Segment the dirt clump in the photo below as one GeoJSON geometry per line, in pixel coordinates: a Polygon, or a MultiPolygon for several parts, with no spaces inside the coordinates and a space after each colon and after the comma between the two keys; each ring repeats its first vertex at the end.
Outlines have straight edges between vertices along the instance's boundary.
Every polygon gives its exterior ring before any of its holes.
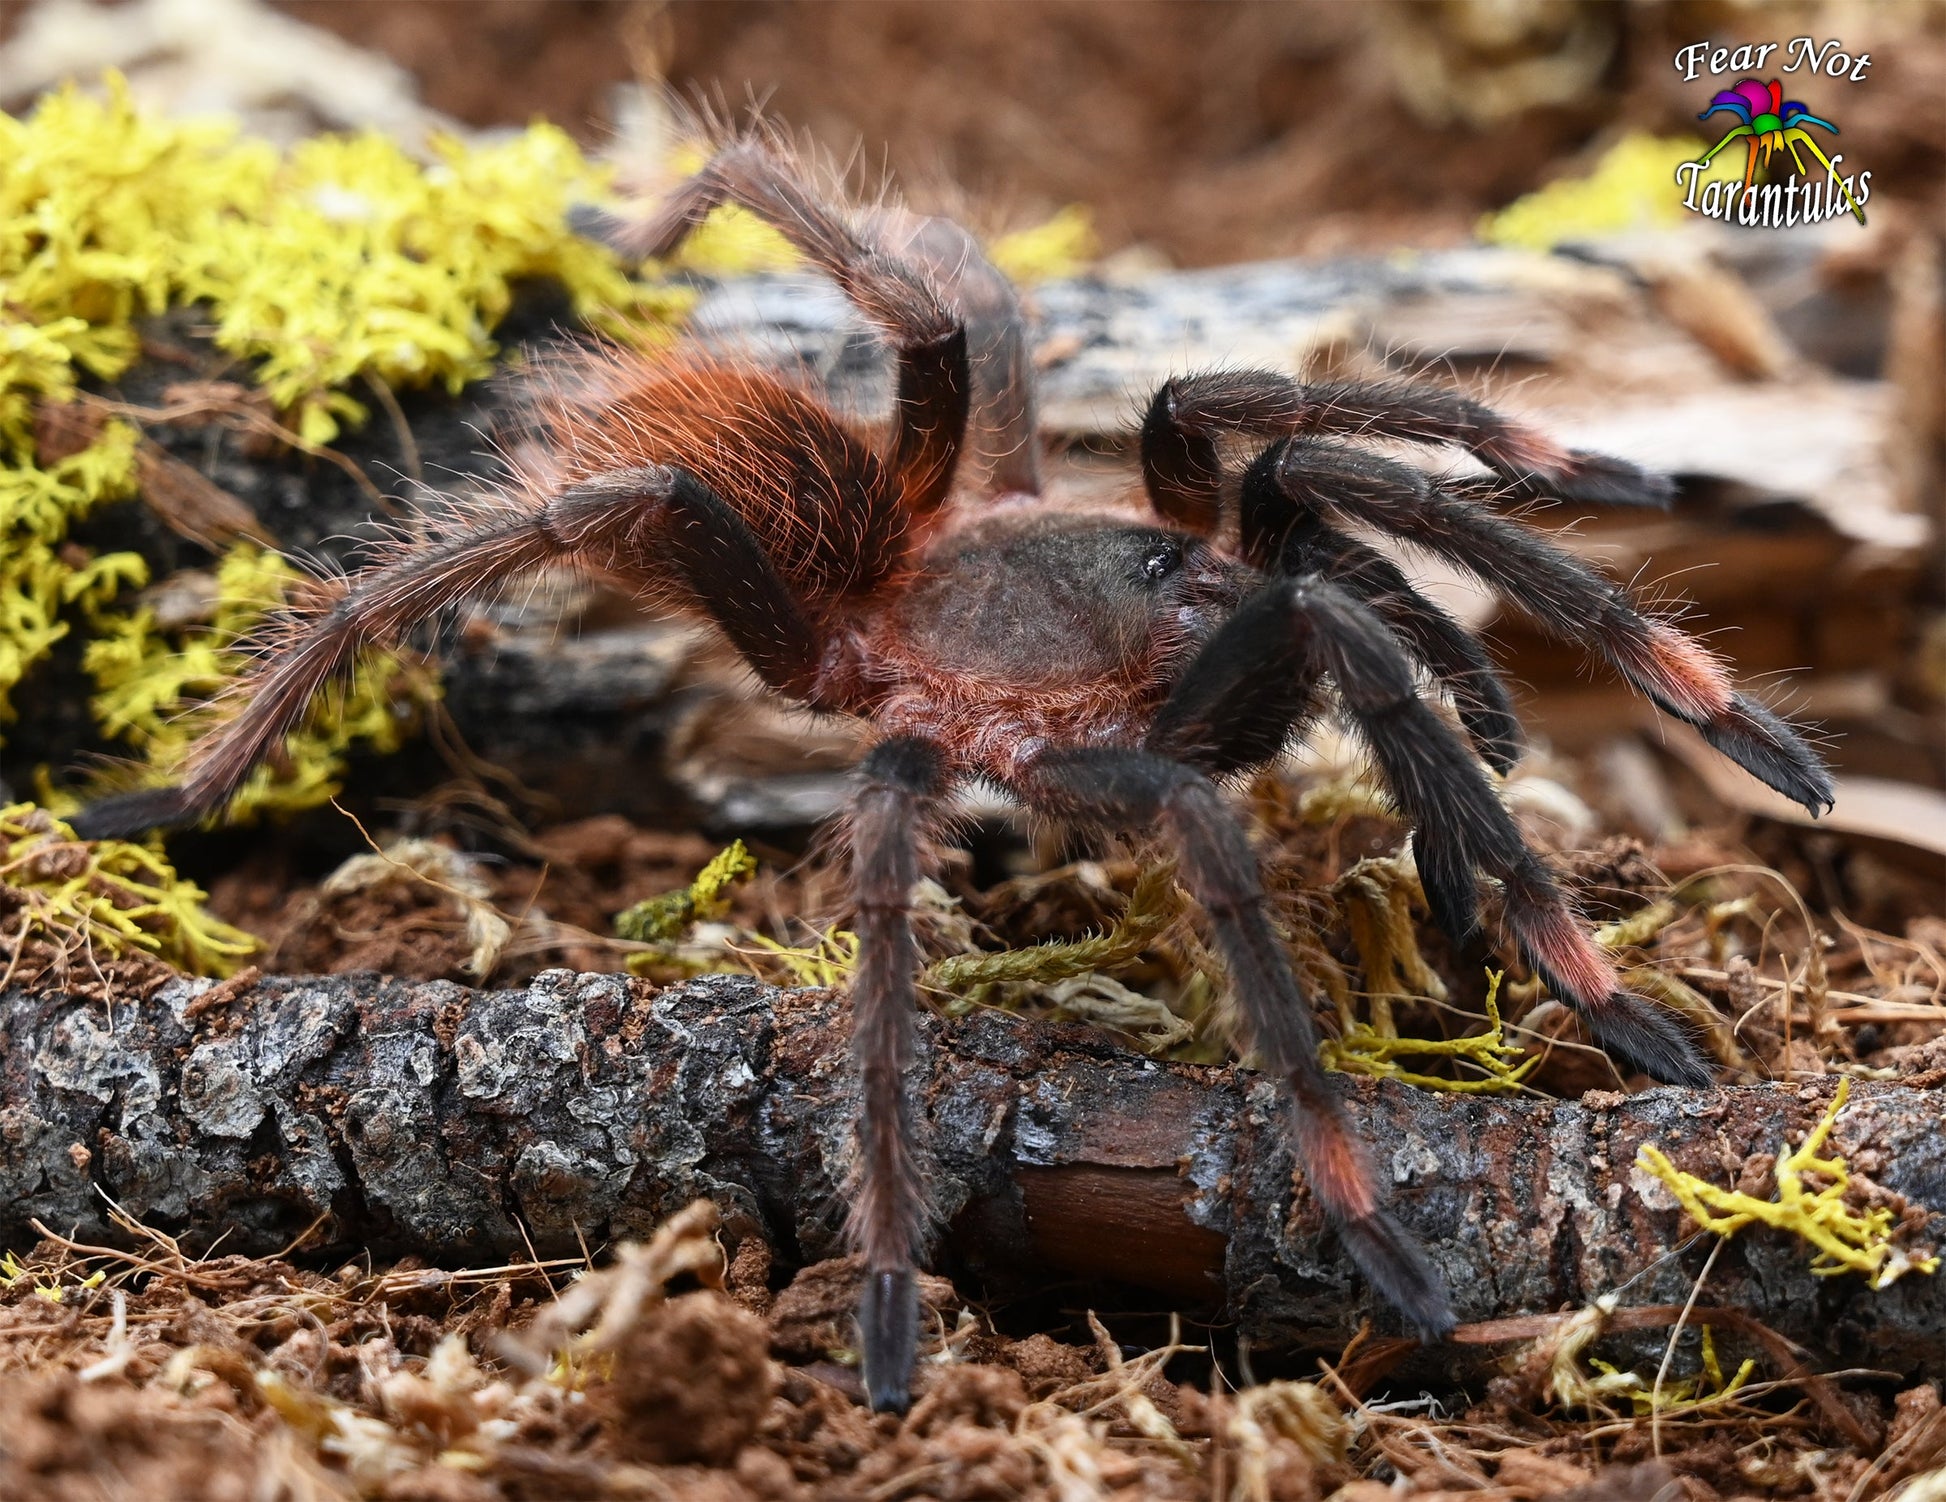
{"type": "Polygon", "coordinates": [[[219,1412],[175,1400],[154,1388],[135,1390],[121,1384],[86,1384],[67,1372],[0,1378],[0,1398],[10,1419],[0,1430],[0,1494],[14,1502],[106,1502],[137,1498],[150,1502],[252,1502],[256,1471],[252,1438],[219,1412]]]}
{"type": "Polygon", "coordinates": [[[627,1459],[658,1463],[730,1464],[756,1433],[769,1408],[777,1380],[768,1355],[768,1338],[764,1322],[714,1291],[684,1293],[641,1319],[613,1354],[615,1375],[593,1395],[616,1452],[627,1459]]]}
{"type": "MultiPolygon", "coordinates": [[[[772,1350],[780,1359],[806,1361],[827,1358],[849,1346],[853,1338],[863,1261],[858,1255],[816,1263],[800,1271],[774,1301],[770,1310],[772,1350]]],[[[959,1302],[951,1284],[943,1278],[921,1273],[917,1282],[923,1320],[945,1315],[948,1325],[959,1302]]]]}

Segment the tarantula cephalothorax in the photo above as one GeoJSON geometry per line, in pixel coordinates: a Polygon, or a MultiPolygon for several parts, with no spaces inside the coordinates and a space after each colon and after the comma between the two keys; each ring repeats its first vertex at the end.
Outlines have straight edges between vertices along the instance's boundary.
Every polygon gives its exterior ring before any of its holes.
{"type": "Polygon", "coordinates": [[[882,332],[897,360],[894,413],[882,435],[839,417],[803,385],[750,363],[701,353],[594,355],[541,403],[546,443],[507,492],[441,518],[348,582],[331,605],[292,620],[241,685],[233,715],[194,749],[180,786],[98,803],[80,822],[93,835],[215,812],[360,649],[531,570],[571,561],[714,622],[768,686],[813,709],[869,718],[880,734],[862,766],[849,821],[859,953],[853,992],[853,1052],[863,1089],[851,1231],[868,1268],[860,1315],[866,1387],[876,1408],[905,1407],[919,1333],[914,1270],[927,1244],[928,1210],[904,1073],[914,1050],[916,952],[908,912],[930,825],[957,779],[987,777],[1036,812],[1109,829],[1157,828],[1173,847],[1227,969],[1247,1042],[1292,1092],[1296,1158],[1354,1261],[1383,1297],[1429,1338],[1454,1323],[1440,1275],[1390,1214],[1354,1127],[1317,1061],[1312,1014],[1271,925],[1250,843],[1212,780],[1266,763],[1324,710],[1327,679],[1413,829],[1417,863],[1435,920],[1458,941],[1477,928],[1476,878],[1498,881],[1507,923],[1525,957],[1613,1054],[1664,1081],[1703,1087],[1712,1077],[1671,1017],[1625,990],[1568,899],[1518,833],[1481,764],[1504,772],[1518,756],[1520,726],[1482,646],[1351,528],[1383,531],[1461,566],[1558,634],[1582,645],[1759,777],[1817,812],[1831,801],[1826,771],[1789,726],[1736,692],[1719,661],[1675,627],[1644,614],[1622,588],[1491,508],[1506,496],[1634,504],[1663,501],[1665,483],[1617,460],[1566,450],[1458,395],[1414,385],[1305,385],[1271,372],[1225,371],[1172,379],[1152,398],[1139,437],[1147,515],[1067,511],[1041,501],[1033,404],[1019,303],[967,235],[946,220],[830,207],[767,142],[731,141],[651,217],[619,231],[634,250],[667,254],[719,203],[737,203],[779,229],[882,332]],[[1491,478],[1445,481],[1347,442],[1369,435],[1470,450],[1491,478]],[[1223,450],[1238,437],[1270,441],[1226,484],[1223,450]],[[1421,674],[1453,701],[1464,736],[1419,695],[1421,674]]]}

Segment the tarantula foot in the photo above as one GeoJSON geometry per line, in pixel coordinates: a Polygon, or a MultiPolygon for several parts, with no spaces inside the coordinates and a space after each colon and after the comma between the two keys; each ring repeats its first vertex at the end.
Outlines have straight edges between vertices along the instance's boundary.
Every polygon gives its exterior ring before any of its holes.
{"type": "Polygon", "coordinates": [[[1835,792],[1828,770],[1792,728],[1764,706],[1739,693],[1732,698],[1727,712],[1698,727],[1706,741],[1766,784],[1806,808],[1815,818],[1833,807],[1835,792]]]}
{"type": "Polygon", "coordinates": [[[869,1272],[861,1297],[859,1317],[863,1379],[871,1410],[903,1414],[909,1408],[911,1379],[917,1353],[919,1314],[915,1277],[911,1269],[869,1272]]]}
{"type": "Polygon", "coordinates": [[[156,829],[173,827],[190,821],[196,814],[181,788],[159,786],[111,796],[94,801],[66,821],[78,837],[85,840],[126,838],[156,829]]]}
{"type": "Polygon", "coordinates": [[[1587,1009],[1582,1012],[1596,1041],[1613,1059],[1662,1083],[1694,1089],[1710,1088],[1715,1082],[1715,1072],[1684,1027],[1665,1010],[1646,999],[1627,992],[1615,992],[1597,1009],[1587,1009]]]}
{"type": "Polygon", "coordinates": [[[1389,1214],[1381,1211],[1339,1222],[1338,1230],[1347,1252],[1381,1298],[1399,1311],[1428,1345],[1446,1339],[1457,1324],[1443,1279],[1418,1241],[1389,1214]]]}
{"type": "Polygon", "coordinates": [[[1435,926],[1446,936],[1456,950],[1465,948],[1481,930],[1479,903],[1474,874],[1470,868],[1456,867],[1453,861],[1434,858],[1435,852],[1427,851],[1418,863],[1422,891],[1435,926]]]}

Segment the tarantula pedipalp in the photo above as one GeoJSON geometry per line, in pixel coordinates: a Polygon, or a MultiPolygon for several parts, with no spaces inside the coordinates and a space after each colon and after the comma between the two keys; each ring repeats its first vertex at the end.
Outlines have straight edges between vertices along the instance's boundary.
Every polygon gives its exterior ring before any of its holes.
{"type": "Polygon", "coordinates": [[[216,812],[355,654],[456,602],[553,563],[575,562],[713,621],[769,686],[814,709],[868,718],[881,735],[863,763],[849,821],[860,954],[851,998],[861,1109],[851,1230],[868,1267],[859,1319],[867,1392],[877,1408],[905,1406],[919,1338],[915,1275],[929,1218],[906,1068],[914,1053],[917,957],[908,911],[930,827],[956,779],[988,777],[1033,811],[1110,829],[1157,828],[1176,848],[1181,878],[1205,911],[1250,1045],[1290,1090],[1297,1162],[1352,1258],[1380,1294],[1429,1337],[1454,1323],[1443,1283],[1418,1242],[1389,1215],[1357,1133],[1318,1062],[1312,1017],[1268,917],[1253,851],[1213,780],[1266,763],[1325,708],[1325,683],[1362,734],[1405,817],[1434,918],[1459,941],[1478,926],[1477,878],[1499,882],[1507,923],[1526,958],[1612,1052],[1662,1080],[1701,1087],[1711,1075],[1668,1014],[1628,993],[1498,799],[1480,760],[1505,771],[1520,749],[1512,703],[1480,645],[1351,528],[1375,528],[1461,565],[1560,635],[1582,644],[1752,772],[1817,812],[1831,800],[1825,770],[1786,724],[1734,691],[1722,666],[1690,637],[1640,611],[1623,589],[1490,506],[1506,494],[1639,503],[1663,498],[1664,483],[1619,461],[1566,450],[1452,393],[1412,385],[1303,385],[1278,374],[1228,371],[1170,380],[1150,403],[1139,434],[1146,516],[1065,511],[1041,500],[1023,323],[1016,298],[962,230],[888,209],[854,215],[830,206],[765,142],[734,141],[627,238],[643,253],[667,252],[719,202],[737,203],[779,228],[877,326],[896,356],[895,411],[885,434],[845,421],[802,385],[738,360],[698,353],[588,355],[582,381],[544,401],[546,453],[512,490],[444,520],[350,580],[332,605],[292,621],[240,687],[235,714],[194,749],[180,786],[98,803],[78,822],[94,835],[216,812]],[[1355,444],[1365,434],[1466,448],[1492,472],[1493,482],[1442,482],[1355,444]],[[1267,439],[1235,486],[1235,528],[1224,526],[1226,444],[1267,439]],[[1421,672],[1456,702],[1465,739],[1419,696],[1421,672]]]}

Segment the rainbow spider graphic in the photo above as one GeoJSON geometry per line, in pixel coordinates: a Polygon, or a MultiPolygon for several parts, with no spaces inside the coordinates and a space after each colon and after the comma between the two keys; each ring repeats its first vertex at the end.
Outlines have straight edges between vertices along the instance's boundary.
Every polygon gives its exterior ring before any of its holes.
{"type": "Polygon", "coordinates": [[[1838,126],[1811,114],[1803,103],[1783,100],[1780,81],[1773,79],[1768,84],[1746,77],[1730,89],[1717,93],[1699,119],[1705,119],[1720,110],[1730,110],[1740,121],[1700,161],[1705,166],[1737,137],[1746,138],[1747,159],[1744,186],[1750,188],[1760,149],[1766,168],[1777,149],[1788,149],[1799,172],[1808,179],[1810,175],[1798,151],[1799,142],[1809,149],[1844,195],[1847,205],[1862,224],[1866,218],[1831,162],[1803,126],[1812,123],[1837,134],[1838,126]]]}

